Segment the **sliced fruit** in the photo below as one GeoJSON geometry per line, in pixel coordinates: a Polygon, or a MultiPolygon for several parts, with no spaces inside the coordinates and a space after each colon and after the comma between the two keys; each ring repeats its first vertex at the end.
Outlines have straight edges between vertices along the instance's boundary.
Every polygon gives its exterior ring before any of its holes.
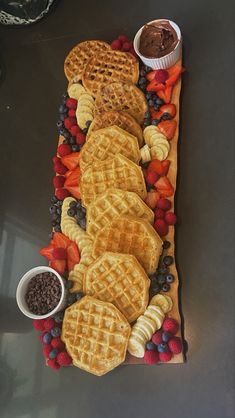
{"type": "Polygon", "coordinates": [[[155,77],[156,80],[160,83],[165,83],[166,81],[169,77],[168,71],[165,69],[158,69],[160,70],[156,70],[155,77]]]}
{"type": "Polygon", "coordinates": [[[149,72],[148,72],[145,77],[147,77],[145,78],[149,81],[151,81],[155,79],[156,70],[154,70],[149,72]]]}
{"type": "Polygon", "coordinates": [[[71,241],[62,233],[58,232],[56,232],[53,234],[53,238],[51,242],[55,249],[56,248],[62,248],[67,249],[67,248],[71,241]]]}
{"type": "Polygon", "coordinates": [[[161,107],[159,113],[160,113],[160,117],[165,113],[167,113],[173,117],[171,118],[174,118],[176,114],[176,108],[175,104],[169,103],[170,104],[166,104],[162,106],[161,107]]]}
{"type": "Polygon", "coordinates": [[[146,196],[145,202],[151,209],[155,209],[157,204],[157,202],[160,198],[160,193],[158,191],[154,190],[149,190],[151,191],[147,193],[147,198],[146,196]]]}
{"type": "Polygon", "coordinates": [[[62,157],[61,160],[64,165],[70,170],[72,170],[76,168],[79,164],[80,154],[80,152],[74,152],[72,153],[62,157]]]}
{"type": "Polygon", "coordinates": [[[157,81],[154,77],[147,86],[146,89],[146,90],[150,92],[151,91],[157,92],[161,91],[165,89],[165,85],[162,83],[157,82],[157,81]]]}
{"type": "Polygon", "coordinates": [[[71,243],[67,249],[67,262],[68,270],[69,272],[73,270],[75,265],[79,263],[80,259],[80,254],[77,246],[76,243],[72,242],[71,243]]]}
{"type": "Polygon", "coordinates": [[[167,87],[159,91],[158,90],[158,95],[165,103],[166,104],[170,103],[172,94],[173,88],[174,87],[170,86],[168,87],[167,87]]]}
{"type": "Polygon", "coordinates": [[[72,196],[78,199],[80,199],[81,195],[80,194],[80,190],[79,186],[67,186],[66,189],[70,192],[72,196]]]}
{"type": "Polygon", "coordinates": [[[169,197],[173,195],[174,193],[174,189],[170,181],[167,176],[162,176],[164,177],[160,177],[158,181],[155,183],[155,187],[162,197],[169,197]]]}
{"type": "Polygon", "coordinates": [[[148,169],[149,170],[156,172],[158,175],[162,176],[163,173],[162,162],[157,159],[153,159],[149,164],[148,169]]]}
{"type": "Polygon", "coordinates": [[[167,120],[159,123],[158,126],[159,130],[165,135],[168,140],[171,140],[174,136],[176,130],[177,124],[178,123],[174,120],[167,120]]]}
{"type": "Polygon", "coordinates": [[[80,167],[77,167],[77,168],[71,171],[69,176],[66,179],[65,184],[64,182],[64,187],[67,188],[71,186],[78,186],[80,177],[80,167]]]}
{"type": "Polygon", "coordinates": [[[54,257],[53,256],[54,246],[51,244],[50,244],[46,247],[44,247],[40,249],[39,253],[43,256],[47,258],[48,261],[53,260],[54,257]]]}
{"type": "Polygon", "coordinates": [[[170,164],[170,160],[165,160],[161,162],[162,168],[162,175],[165,176],[168,174],[170,164]]]}
{"type": "Polygon", "coordinates": [[[51,268],[55,269],[59,274],[63,275],[65,271],[66,267],[66,261],[64,260],[51,260],[49,264],[51,268]]]}
{"type": "Polygon", "coordinates": [[[184,70],[184,68],[178,64],[175,64],[175,65],[168,69],[168,73],[169,77],[166,81],[166,86],[173,86],[178,80],[181,74],[184,70]]]}

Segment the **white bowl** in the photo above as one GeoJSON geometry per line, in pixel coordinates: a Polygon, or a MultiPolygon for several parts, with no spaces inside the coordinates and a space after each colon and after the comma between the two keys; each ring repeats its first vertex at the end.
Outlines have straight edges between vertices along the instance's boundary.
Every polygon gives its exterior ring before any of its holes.
{"type": "Polygon", "coordinates": [[[143,63],[153,69],[165,69],[169,68],[175,64],[181,57],[182,49],[182,41],[181,32],[179,28],[176,23],[173,22],[168,19],[158,19],[147,23],[148,24],[154,23],[160,21],[167,20],[176,32],[178,38],[178,42],[175,47],[173,51],[172,51],[168,54],[162,57],[158,58],[148,58],[142,55],[139,50],[140,37],[144,26],[141,27],[136,34],[134,40],[133,44],[134,48],[135,51],[142,61],[143,63]]]}
{"type": "Polygon", "coordinates": [[[19,308],[24,315],[32,319],[44,319],[49,317],[53,315],[64,308],[66,301],[66,295],[67,291],[66,291],[63,278],[59,274],[58,272],[53,269],[49,267],[43,266],[39,266],[29,270],[21,279],[17,287],[16,294],[16,300],[19,308]],[[26,302],[25,297],[29,281],[36,275],[45,272],[50,272],[54,274],[58,279],[61,285],[61,297],[59,302],[57,306],[53,310],[48,313],[44,315],[35,315],[30,311],[26,302]]]}

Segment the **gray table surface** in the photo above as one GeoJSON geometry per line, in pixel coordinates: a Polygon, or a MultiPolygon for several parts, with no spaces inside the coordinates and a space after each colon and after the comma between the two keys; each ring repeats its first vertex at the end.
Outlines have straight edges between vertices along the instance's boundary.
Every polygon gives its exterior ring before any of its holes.
{"type": "Polygon", "coordinates": [[[148,0],[95,1],[61,0],[53,13],[36,25],[24,28],[0,28],[0,66],[4,73],[0,83],[1,119],[1,173],[0,204],[1,208],[0,355],[0,414],[2,418],[63,418],[67,417],[96,418],[142,417],[181,418],[234,418],[234,282],[233,253],[234,247],[233,210],[234,179],[232,175],[234,159],[233,113],[232,109],[234,68],[232,61],[232,47],[233,24],[232,1],[219,2],[214,0],[181,1],[165,0],[156,2],[148,0]],[[15,300],[15,292],[19,277],[31,267],[47,263],[38,254],[39,248],[47,244],[50,227],[48,208],[52,191],[52,166],[51,159],[55,152],[57,140],[56,124],[61,95],[66,90],[66,80],[63,73],[63,63],[66,53],[80,40],[96,38],[111,40],[121,33],[133,36],[142,23],[160,17],[166,17],[176,21],[182,29],[184,40],[184,64],[187,71],[183,76],[178,183],[176,209],[181,222],[177,230],[177,261],[182,282],[182,303],[185,322],[185,337],[190,344],[185,365],[166,365],[157,367],[137,366],[123,366],[100,379],[74,368],[65,369],[55,372],[44,366],[41,346],[31,323],[18,311],[15,300]]]}

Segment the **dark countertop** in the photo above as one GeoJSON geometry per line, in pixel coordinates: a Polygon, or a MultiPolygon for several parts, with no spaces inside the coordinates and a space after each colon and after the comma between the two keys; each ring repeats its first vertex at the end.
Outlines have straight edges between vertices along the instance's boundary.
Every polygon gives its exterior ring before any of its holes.
{"type": "Polygon", "coordinates": [[[76,417],[87,418],[152,417],[170,418],[233,418],[235,413],[234,404],[234,327],[233,304],[234,270],[232,265],[234,244],[233,225],[233,207],[234,179],[232,175],[234,137],[232,127],[232,80],[234,73],[231,44],[233,25],[232,1],[197,0],[193,2],[166,0],[162,2],[121,0],[114,2],[109,0],[82,2],[75,0],[61,0],[53,13],[36,25],[23,28],[0,27],[0,61],[5,74],[0,83],[1,150],[1,190],[0,319],[0,414],[2,418],[76,417]],[[183,77],[178,183],[176,209],[181,222],[177,229],[177,260],[182,281],[182,302],[185,321],[185,337],[190,344],[185,365],[165,365],[157,367],[137,366],[124,366],[100,379],[74,368],[70,368],[55,372],[44,366],[41,346],[31,323],[18,311],[15,301],[15,290],[19,279],[30,267],[47,263],[38,254],[39,247],[47,245],[50,222],[48,210],[52,189],[52,159],[57,143],[57,131],[56,124],[61,95],[66,90],[66,80],[63,73],[63,62],[67,52],[80,40],[92,38],[111,40],[121,33],[132,37],[141,24],[156,17],[167,17],[178,22],[184,37],[184,64],[187,70],[183,77]]]}

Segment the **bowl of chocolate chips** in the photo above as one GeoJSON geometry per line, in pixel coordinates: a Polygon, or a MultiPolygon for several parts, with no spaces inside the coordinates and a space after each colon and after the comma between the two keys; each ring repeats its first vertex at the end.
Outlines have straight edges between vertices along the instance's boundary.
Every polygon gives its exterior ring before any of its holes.
{"type": "Polygon", "coordinates": [[[63,278],[52,268],[44,266],[38,266],[28,271],[21,279],[17,287],[16,296],[17,303],[19,308],[23,314],[32,319],[44,319],[53,315],[64,308],[66,300],[66,291],[63,278]]]}

